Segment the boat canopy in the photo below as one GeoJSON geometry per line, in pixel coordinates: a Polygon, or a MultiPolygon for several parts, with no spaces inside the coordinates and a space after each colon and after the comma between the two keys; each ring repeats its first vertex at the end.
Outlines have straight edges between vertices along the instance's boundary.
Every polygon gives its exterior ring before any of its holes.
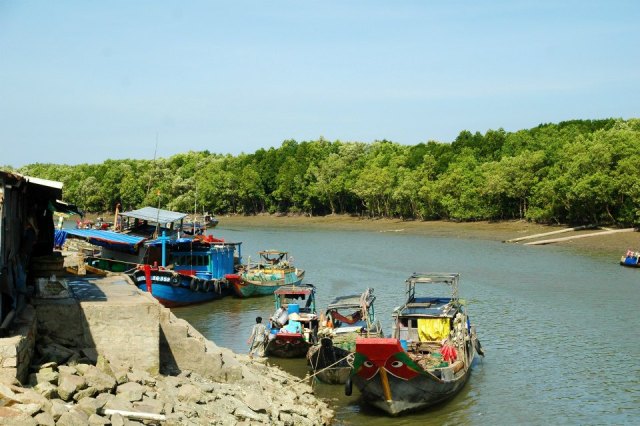
{"type": "Polygon", "coordinates": [[[288,252],[281,251],[277,250],[264,250],[257,253],[261,256],[265,262],[272,264],[276,264],[284,261],[288,259],[288,252]]]}
{"type": "Polygon", "coordinates": [[[279,254],[285,255],[289,253],[287,252],[276,250],[264,250],[259,252],[257,252],[261,255],[281,255],[279,254]]]}
{"type": "Polygon", "coordinates": [[[451,299],[458,299],[458,289],[459,273],[447,273],[429,272],[427,273],[414,273],[406,279],[407,291],[407,301],[412,301],[415,297],[416,284],[424,284],[433,285],[437,284],[442,285],[448,285],[451,289],[451,299]]]}
{"type": "Polygon", "coordinates": [[[140,209],[127,212],[120,213],[120,216],[161,224],[166,224],[180,221],[188,215],[183,213],[149,207],[145,207],[140,209]]]}
{"type": "Polygon", "coordinates": [[[315,292],[315,287],[311,284],[305,284],[297,286],[282,286],[275,290],[273,294],[286,296],[289,295],[309,295],[315,292]]]}
{"type": "Polygon", "coordinates": [[[360,295],[354,294],[355,295],[341,296],[336,298],[328,305],[327,309],[337,309],[360,308],[360,295]]]}
{"type": "Polygon", "coordinates": [[[436,284],[445,283],[451,285],[456,284],[459,279],[459,273],[433,273],[413,273],[408,279],[407,277],[406,283],[411,284],[422,283],[429,284],[429,283],[436,284]]]}
{"type": "Polygon", "coordinates": [[[328,305],[327,310],[338,309],[353,309],[362,307],[363,301],[368,308],[375,300],[375,296],[371,293],[373,293],[373,289],[368,289],[362,294],[355,294],[336,297],[332,302],[328,305]]]}
{"type": "Polygon", "coordinates": [[[144,242],[147,238],[104,230],[84,229],[65,229],[67,235],[77,238],[85,239],[89,243],[94,245],[122,251],[127,251],[133,253],[137,251],[139,245],[144,242]]]}

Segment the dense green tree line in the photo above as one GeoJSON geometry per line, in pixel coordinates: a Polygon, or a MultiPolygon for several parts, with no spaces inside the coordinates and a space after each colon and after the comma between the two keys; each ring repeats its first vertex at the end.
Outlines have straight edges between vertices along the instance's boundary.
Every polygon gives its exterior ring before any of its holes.
{"type": "Polygon", "coordinates": [[[20,173],[64,182],[64,198],[91,212],[112,211],[118,202],[127,210],[149,205],[180,211],[208,211],[216,214],[276,212],[321,215],[334,213],[411,219],[484,220],[524,219],[544,223],[611,223],[627,225],[640,223],[640,119],[570,120],[514,132],[490,130],[484,134],[464,131],[451,143],[430,142],[407,146],[384,140],[368,143],[317,140],[301,142],[287,140],[279,147],[236,156],[197,152],[189,152],[158,160],[108,160],[101,164],[64,165],[32,164],[19,169],[20,173]]]}

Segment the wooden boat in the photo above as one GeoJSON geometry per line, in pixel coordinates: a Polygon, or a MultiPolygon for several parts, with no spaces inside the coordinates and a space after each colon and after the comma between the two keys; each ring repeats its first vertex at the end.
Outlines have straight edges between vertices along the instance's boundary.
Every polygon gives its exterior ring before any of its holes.
{"type": "Polygon", "coordinates": [[[317,340],[318,320],[315,302],[315,286],[310,284],[282,286],[274,291],[275,305],[275,312],[270,319],[271,330],[265,351],[265,355],[283,358],[291,358],[304,357],[310,346],[317,340]],[[301,332],[286,332],[291,316],[301,323],[301,332]]]}
{"type": "Polygon", "coordinates": [[[231,243],[208,236],[189,236],[185,238],[181,233],[182,222],[186,214],[148,207],[134,211],[121,213],[118,222],[122,230],[118,232],[99,230],[77,229],[66,230],[69,236],[82,239],[100,248],[100,252],[86,257],[87,266],[113,272],[120,272],[129,274],[138,288],[149,292],[168,308],[206,302],[220,298],[231,293],[230,280],[235,278],[236,267],[241,261],[241,243],[231,243]]]}
{"type": "Polygon", "coordinates": [[[333,384],[345,384],[351,373],[356,337],[383,337],[382,327],[375,317],[373,289],[367,288],[364,293],[338,297],[329,304],[325,312],[321,317],[318,333],[319,342],[311,346],[307,354],[307,361],[313,372],[314,376],[324,383],[333,384]]]}
{"type": "Polygon", "coordinates": [[[185,218],[185,220],[182,226],[182,230],[185,234],[192,235],[202,235],[206,229],[213,229],[218,225],[219,221],[216,217],[210,214],[206,213],[200,216],[194,215],[194,216],[185,218]]]}
{"type": "Polygon", "coordinates": [[[232,281],[234,292],[238,297],[262,296],[273,294],[275,290],[284,285],[299,285],[302,281],[304,277],[305,271],[292,265],[287,252],[275,250],[266,250],[258,253],[260,257],[260,261],[254,264],[250,262],[239,270],[240,279],[232,281]]]}
{"type": "MultiPolygon", "coordinates": [[[[474,329],[458,296],[459,273],[415,273],[406,280],[407,296],[405,304],[393,312],[394,323],[391,338],[360,338],[356,340],[356,353],[351,379],[361,392],[362,400],[392,415],[423,409],[451,398],[460,391],[470,376],[472,363],[476,354],[484,355],[474,329]],[[436,296],[416,296],[416,287],[435,289],[438,284],[448,286],[452,292],[450,297],[436,296]]],[[[351,394],[351,382],[346,383],[345,393],[351,394]]]]}
{"type": "Polygon", "coordinates": [[[622,256],[620,262],[621,265],[631,267],[640,267],[640,252],[631,250],[628,250],[625,255],[622,256]]]}

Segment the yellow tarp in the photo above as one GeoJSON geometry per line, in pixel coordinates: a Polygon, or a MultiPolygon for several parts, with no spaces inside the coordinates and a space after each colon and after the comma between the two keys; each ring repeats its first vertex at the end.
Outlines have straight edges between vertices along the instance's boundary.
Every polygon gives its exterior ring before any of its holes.
{"type": "Polygon", "coordinates": [[[442,340],[448,337],[450,330],[450,322],[449,318],[418,318],[418,333],[420,341],[437,341],[442,340]]]}

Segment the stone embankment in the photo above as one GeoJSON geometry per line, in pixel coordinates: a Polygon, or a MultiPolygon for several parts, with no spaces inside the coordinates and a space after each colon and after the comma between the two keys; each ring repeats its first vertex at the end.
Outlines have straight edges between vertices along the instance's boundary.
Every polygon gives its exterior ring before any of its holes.
{"type": "Polygon", "coordinates": [[[15,320],[9,337],[0,339],[0,424],[21,425],[119,425],[142,424],[177,425],[328,425],[335,415],[327,404],[314,396],[310,386],[277,367],[268,365],[264,359],[253,359],[218,346],[203,336],[186,321],[178,318],[148,293],[139,291],[126,277],[118,275],[104,278],[66,278],[63,291],[54,294],[47,288],[58,281],[49,281],[15,320]]]}
{"type": "Polygon", "coordinates": [[[282,370],[266,365],[261,361],[240,360],[247,371],[240,380],[230,383],[216,382],[189,371],[183,371],[177,376],[152,375],[142,370],[115,371],[103,357],[99,357],[96,364],[84,363],[82,357],[75,354],[70,357],[81,361],[64,364],[49,362],[32,369],[27,386],[0,384],[0,424],[17,425],[105,425],[150,424],[177,425],[246,425],[259,424],[282,425],[322,425],[331,423],[333,413],[325,403],[315,398],[310,387],[282,370]]]}

